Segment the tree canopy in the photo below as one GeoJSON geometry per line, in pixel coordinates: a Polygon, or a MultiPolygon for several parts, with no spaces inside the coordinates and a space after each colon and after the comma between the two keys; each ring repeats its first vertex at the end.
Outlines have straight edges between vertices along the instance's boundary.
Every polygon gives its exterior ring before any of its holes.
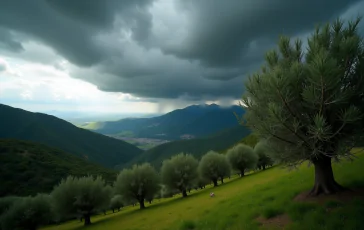
{"type": "Polygon", "coordinates": [[[112,197],[110,201],[110,208],[114,213],[116,208],[119,212],[120,210],[124,205],[124,202],[122,196],[120,195],[116,195],[112,197]]]}
{"type": "Polygon", "coordinates": [[[227,157],[230,163],[233,168],[239,171],[241,176],[244,176],[245,170],[252,169],[256,167],[258,161],[258,157],[254,151],[253,148],[247,145],[243,144],[239,144],[228,150],[227,155],[227,157]]]}
{"type": "Polygon", "coordinates": [[[267,144],[264,140],[261,140],[255,145],[254,150],[255,154],[258,156],[258,160],[257,165],[258,169],[263,169],[264,171],[266,167],[269,166],[273,165],[274,162],[272,158],[269,154],[269,148],[267,144]]]}
{"type": "Polygon", "coordinates": [[[345,26],[343,21],[338,19],[333,23],[318,27],[308,39],[307,51],[303,52],[302,41],[298,39],[293,42],[287,37],[283,36],[279,40],[278,49],[267,52],[264,65],[260,71],[250,76],[245,85],[246,90],[241,102],[247,111],[245,115],[246,123],[259,137],[266,140],[271,150],[280,161],[291,166],[299,164],[306,160],[311,161],[315,167],[315,186],[310,194],[317,195],[321,193],[333,193],[344,189],[334,181],[331,165],[331,159],[339,159],[343,156],[350,156],[350,151],[355,144],[363,135],[364,91],[364,55],[363,42],[357,30],[360,19],[351,21],[345,26]]]}
{"type": "Polygon", "coordinates": [[[220,178],[223,184],[223,178],[230,175],[231,169],[231,167],[225,156],[225,155],[212,151],[210,151],[207,153],[201,158],[198,169],[200,176],[205,179],[209,180],[213,182],[214,186],[218,186],[217,182],[220,178]]]}
{"type": "Polygon", "coordinates": [[[144,209],[145,205],[144,203],[145,199],[153,197],[160,191],[160,187],[159,183],[160,179],[155,169],[148,163],[145,163],[141,165],[135,165],[130,169],[126,169],[122,170],[120,174],[118,175],[114,185],[116,192],[121,195],[127,200],[134,200],[140,203],[140,209],[144,209]]]}
{"type": "Polygon", "coordinates": [[[198,162],[192,155],[188,154],[181,153],[174,156],[170,159],[164,161],[161,169],[161,173],[162,183],[166,185],[169,189],[178,189],[182,193],[183,197],[187,197],[187,190],[193,187],[197,182],[198,178],[198,174],[197,170],[198,166],[198,162]]]}
{"type": "Polygon", "coordinates": [[[7,229],[30,230],[35,230],[42,226],[50,223],[53,218],[52,213],[51,200],[49,195],[40,194],[34,197],[25,197],[13,199],[6,200],[12,204],[6,209],[6,211],[1,217],[0,223],[1,229],[7,230],[7,229]]]}
{"type": "Polygon", "coordinates": [[[69,176],[67,179],[62,180],[59,185],[55,187],[51,194],[52,200],[54,204],[56,214],[59,219],[64,219],[81,216],[84,220],[84,224],[87,225],[92,224],[90,219],[91,215],[96,213],[100,211],[106,207],[109,203],[111,194],[110,193],[110,189],[105,185],[105,181],[100,177],[93,178],[92,176],[76,178],[76,177],[69,176]]]}

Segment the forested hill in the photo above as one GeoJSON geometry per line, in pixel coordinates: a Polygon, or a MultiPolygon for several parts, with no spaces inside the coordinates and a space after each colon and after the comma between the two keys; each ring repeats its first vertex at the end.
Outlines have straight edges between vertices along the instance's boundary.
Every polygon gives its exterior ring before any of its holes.
{"type": "Polygon", "coordinates": [[[206,153],[211,150],[218,151],[223,151],[235,144],[239,142],[243,138],[249,135],[252,132],[247,128],[238,124],[237,126],[219,132],[213,135],[203,138],[199,138],[187,140],[181,140],[169,142],[155,147],[146,151],[138,157],[133,160],[125,165],[121,165],[116,168],[119,168],[129,166],[136,163],[140,163],[149,162],[158,169],[161,165],[164,160],[169,158],[172,156],[182,152],[191,154],[200,159],[202,155],[206,153]]]}
{"type": "Polygon", "coordinates": [[[100,175],[111,184],[114,180],[117,172],[87,161],[73,155],[64,152],[58,149],[52,148],[42,144],[38,144],[27,141],[14,140],[10,139],[0,139],[0,197],[8,195],[19,195],[21,196],[34,195],[38,193],[50,192],[54,186],[60,182],[62,178],[65,178],[69,175],[79,176],[94,175],[100,175]]]}
{"type": "Polygon", "coordinates": [[[54,147],[58,148],[68,153],[76,155],[92,162],[98,163],[104,166],[111,168],[119,164],[123,164],[140,155],[143,151],[135,146],[124,141],[98,134],[91,131],[79,128],[68,122],[50,115],[39,113],[34,113],[0,104],[0,138],[11,138],[23,140],[27,140],[45,144],[54,147]]]}

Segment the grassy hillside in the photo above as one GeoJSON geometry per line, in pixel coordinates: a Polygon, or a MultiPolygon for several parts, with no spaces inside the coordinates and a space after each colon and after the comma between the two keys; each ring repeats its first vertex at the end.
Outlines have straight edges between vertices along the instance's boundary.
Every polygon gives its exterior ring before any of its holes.
{"type": "Polygon", "coordinates": [[[34,113],[0,104],[0,113],[2,117],[7,119],[0,119],[0,138],[12,138],[37,142],[61,149],[68,153],[74,154],[88,160],[108,167],[112,167],[118,164],[126,163],[143,152],[142,150],[126,142],[95,133],[91,131],[79,128],[70,123],[50,115],[39,113],[34,113]]]}
{"type": "Polygon", "coordinates": [[[0,139],[0,196],[13,195],[25,196],[37,194],[39,192],[50,192],[53,187],[62,179],[70,175],[80,176],[91,175],[100,175],[110,182],[114,181],[116,175],[116,171],[104,168],[100,166],[54,148],[43,145],[25,141],[6,139],[0,139]]]}
{"type": "Polygon", "coordinates": [[[204,154],[210,150],[220,151],[224,150],[239,141],[244,137],[250,134],[250,130],[245,127],[239,125],[232,128],[228,129],[211,136],[203,138],[195,139],[174,141],[163,144],[155,147],[146,151],[138,157],[124,166],[130,166],[133,164],[138,163],[149,162],[153,165],[158,168],[161,166],[163,160],[167,159],[174,155],[183,152],[193,154],[196,158],[200,158],[204,154]]]}
{"type": "MultiPolygon", "coordinates": [[[[314,178],[313,168],[305,164],[297,170],[289,171],[277,166],[264,171],[251,174],[243,178],[235,178],[227,180],[225,184],[216,188],[208,187],[206,189],[191,193],[189,197],[183,199],[179,196],[167,199],[156,200],[143,211],[137,210],[138,207],[126,207],[121,212],[93,217],[93,225],[86,228],[90,230],[101,230],[105,229],[112,230],[120,229],[131,230],[186,230],[190,229],[201,230],[247,230],[270,229],[305,230],[314,229],[337,230],[345,230],[362,229],[364,222],[362,217],[364,210],[364,197],[361,192],[364,187],[364,175],[361,168],[364,163],[364,157],[362,153],[354,162],[346,161],[340,164],[334,163],[334,172],[339,183],[358,191],[341,196],[331,196],[325,199],[320,198],[317,200],[305,201],[293,199],[299,194],[311,188],[314,178]],[[208,193],[215,192],[215,197],[211,198],[208,193]]],[[[57,226],[50,226],[43,230],[74,230],[82,228],[82,223],[76,220],[57,226]]]]}

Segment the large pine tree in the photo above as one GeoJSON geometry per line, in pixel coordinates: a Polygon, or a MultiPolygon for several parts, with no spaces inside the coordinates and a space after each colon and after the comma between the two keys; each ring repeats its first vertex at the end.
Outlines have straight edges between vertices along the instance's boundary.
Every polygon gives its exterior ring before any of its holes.
{"type": "Polygon", "coordinates": [[[345,189],[335,181],[331,164],[333,159],[339,160],[343,157],[350,157],[350,151],[363,135],[364,93],[364,52],[363,41],[357,31],[360,18],[345,25],[339,18],[333,23],[317,28],[308,40],[308,48],[303,53],[301,40],[291,41],[288,37],[281,36],[277,50],[267,51],[265,64],[259,72],[250,76],[245,85],[246,91],[242,98],[243,105],[247,111],[245,117],[246,123],[260,138],[264,138],[274,151],[275,158],[288,165],[296,165],[308,160],[314,165],[315,173],[315,184],[310,194],[314,195],[335,193],[345,189]]]}

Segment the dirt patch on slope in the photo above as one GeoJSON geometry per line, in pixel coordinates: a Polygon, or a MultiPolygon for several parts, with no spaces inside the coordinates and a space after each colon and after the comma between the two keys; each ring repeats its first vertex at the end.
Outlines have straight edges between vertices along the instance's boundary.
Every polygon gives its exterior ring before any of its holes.
{"type": "Polygon", "coordinates": [[[259,217],[255,220],[259,222],[264,229],[285,229],[285,227],[291,223],[293,223],[287,214],[281,214],[283,215],[279,215],[272,218],[267,219],[263,217],[259,217]]]}
{"type": "Polygon", "coordinates": [[[313,202],[321,204],[323,204],[328,201],[334,200],[339,201],[345,203],[345,202],[349,202],[354,199],[357,198],[364,199],[364,189],[357,189],[353,190],[349,190],[335,194],[329,195],[321,195],[314,197],[309,196],[309,191],[304,192],[298,195],[294,198],[294,201],[303,202],[313,202]]]}

